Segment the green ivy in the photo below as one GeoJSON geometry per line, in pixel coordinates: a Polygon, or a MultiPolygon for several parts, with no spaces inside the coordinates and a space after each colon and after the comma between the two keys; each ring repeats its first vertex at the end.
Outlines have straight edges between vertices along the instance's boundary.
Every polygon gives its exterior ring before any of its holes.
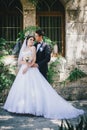
{"type": "Polygon", "coordinates": [[[75,69],[71,71],[69,77],[66,79],[69,80],[70,82],[74,81],[76,81],[80,78],[85,77],[87,76],[87,74],[84,73],[84,72],[77,68],[75,68],[75,69]]]}
{"type": "Polygon", "coordinates": [[[71,82],[76,81],[79,79],[87,76],[87,74],[85,73],[81,70],[77,68],[76,68],[72,70],[69,75],[68,78],[61,82],[59,83],[62,84],[65,86],[65,85],[67,81],[71,82]]]}

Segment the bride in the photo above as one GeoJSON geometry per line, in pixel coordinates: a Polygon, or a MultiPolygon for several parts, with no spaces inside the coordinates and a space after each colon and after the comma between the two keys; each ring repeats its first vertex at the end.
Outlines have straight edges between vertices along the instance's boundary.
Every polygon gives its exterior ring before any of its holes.
{"type": "Polygon", "coordinates": [[[32,114],[38,116],[42,116],[46,118],[57,119],[67,119],[74,118],[85,113],[84,112],[83,110],[80,110],[72,106],[69,102],[64,99],[59,95],[57,93],[48,82],[42,75],[37,67],[32,67],[34,64],[36,60],[36,48],[33,46],[35,38],[32,36],[28,36],[24,41],[24,42],[21,49],[18,60],[18,64],[20,65],[20,69],[12,86],[9,93],[6,101],[4,105],[4,109],[10,112],[15,113],[28,114],[32,114]]]}

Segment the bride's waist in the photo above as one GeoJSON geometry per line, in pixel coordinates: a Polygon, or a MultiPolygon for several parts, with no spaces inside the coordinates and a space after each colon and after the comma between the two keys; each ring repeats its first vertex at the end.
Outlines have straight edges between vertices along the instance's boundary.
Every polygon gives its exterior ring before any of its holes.
{"type": "Polygon", "coordinates": [[[26,67],[30,69],[39,69],[36,67],[32,67],[34,66],[28,67],[28,65],[24,64],[23,65],[22,63],[21,68],[25,68],[26,67]]]}

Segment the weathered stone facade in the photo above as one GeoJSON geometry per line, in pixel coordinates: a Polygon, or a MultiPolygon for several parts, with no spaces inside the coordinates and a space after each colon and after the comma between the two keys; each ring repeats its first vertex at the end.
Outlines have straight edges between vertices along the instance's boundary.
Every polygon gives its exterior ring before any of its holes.
{"type": "Polygon", "coordinates": [[[86,0],[75,0],[73,3],[72,0],[66,5],[66,58],[68,65],[72,65],[77,66],[81,69],[85,71],[87,74],[87,4],[86,0]]]}
{"type": "MultiPolygon", "coordinates": [[[[81,69],[86,72],[87,72],[87,40],[87,4],[86,0],[71,0],[68,2],[65,1],[67,0],[60,0],[63,5],[65,8],[65,52],[66,66],[67,66],[65,70],[69,69],[70,71],[73,68],[77,67],[81,69]]],[[[23,8],[23,28],[26,28],[27,26],[36,25],[36,9],[34,5],[27,0],[21,0],[21,1],[23,8]]],[[[65,74],[68,71],[64,71],[66,72],[62,74],[61,75],[65,77],[65,74]]],[[[66,75],[67,77],[67,74],[66,75]]]]}
{"type": "Polygon", "coordinates": [[[28,0],[21,0],[21,1],[23,8],[23,28],[25,28],[29,26],[35,26],[36,24],[36,12],[35,7],[31,2],[30,4],[28,0]]]}

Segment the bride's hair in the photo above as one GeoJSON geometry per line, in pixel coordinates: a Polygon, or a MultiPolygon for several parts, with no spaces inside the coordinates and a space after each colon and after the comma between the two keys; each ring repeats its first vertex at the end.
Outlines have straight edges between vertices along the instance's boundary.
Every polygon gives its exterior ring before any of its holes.
{"type": "Polygon", "coordinates": [[[32,35],[28,35],[26,39],[26,45],[27,47],[27,43],[28,39],[33,38],[35,42],[35,37],[32,35]]]}

